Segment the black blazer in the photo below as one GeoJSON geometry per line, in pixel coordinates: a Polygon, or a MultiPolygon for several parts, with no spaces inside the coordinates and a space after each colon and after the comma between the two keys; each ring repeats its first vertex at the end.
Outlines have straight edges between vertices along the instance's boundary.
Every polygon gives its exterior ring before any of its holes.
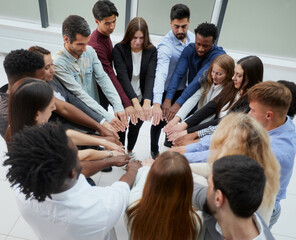
{"type": "MultiPolygon", "coordinates": [[[[123,44],[117,43],[113,49],[112,55],[113,57],[114,65],[117,75],[117,77],[129,99],[138,98],[131,84],[132,74],[133,71],[132,56],[130,44],[123,44]]],[[[155,75],[157,60],[157,49],[153,46],[147,50],[143,50],[142,55],[140,70],[140,88],[142,93],[143,99],[147,99],[152,100],[153,96],[153,90],[155,75]]]]}

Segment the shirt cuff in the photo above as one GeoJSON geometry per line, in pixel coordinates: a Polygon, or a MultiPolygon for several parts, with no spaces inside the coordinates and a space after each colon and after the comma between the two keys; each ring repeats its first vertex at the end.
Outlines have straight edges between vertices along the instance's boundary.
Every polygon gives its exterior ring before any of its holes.
{"type": "Polygon", "coordinates": [[[100,122],[101,126],[106,120],[104,117],[100,122]]]}

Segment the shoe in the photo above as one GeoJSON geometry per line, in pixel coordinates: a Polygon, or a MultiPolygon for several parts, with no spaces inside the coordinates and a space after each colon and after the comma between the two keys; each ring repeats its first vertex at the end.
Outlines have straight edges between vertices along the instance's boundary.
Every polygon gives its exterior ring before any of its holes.
{"type": "Polygon", "coordinates": [[[151,156],[154,160],[158,157],[159,153],[160,152],[155,152],[151,151],[151,156]]]}
{"type": "Polygon", "coordinates": [[[110,166],[111,167],[107,167],[100,171],[105,172],[111,172],[112,171],[112,167],[110,166]]]}
{"type": "Polygon", "coordinates": [[[86,178],[87,182],[92,186],[96,186],[96,185],[92,178],[88,177],[90,178],[86,178]]]}
{"type": "Polygon", "coordinates": [[[168,139],[165,139],[164,143],[164,147],[165,146],[169,148],[171,148],[173,146],[172,142],[167,140],[168,139]]]}

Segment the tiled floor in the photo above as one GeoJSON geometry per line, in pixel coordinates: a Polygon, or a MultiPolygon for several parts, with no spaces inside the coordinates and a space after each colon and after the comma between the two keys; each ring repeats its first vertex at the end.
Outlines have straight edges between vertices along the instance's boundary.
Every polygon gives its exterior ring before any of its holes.
{"type": "MultiPolygon", "coordinates": [[[[4,154],[6,151],[6,146],[4,140],[0,136],[0,191],[1,195],[0,200],[0,240],[21,240],[25,239],[33,240],[37,239],[36,237],[30,228],[20,215],[14,200],[13,194],[5,178],[6,170],[2,165],[3,160],[5,159],[4,154]]],[[[281,240],[289,240],[296,239],[296,225],[295,221],[296,213],[296,168],[294,165],[294,173],[288,188],[287,199],[281,201],[282,213],[278,222],[274,227],[272,231],[276,239],[281,240]]],[[[138,158],[142,160],[150,156],[149,148],[150,144],[149,134],[150,124],[148,123],[144,123],[139,135],[139,138],[135,147],[135,152],[138,158]]],[[[98,173],[93,177],[98,186],[103,186],[109,185],[113,182],[119,179],[124,172],[121,168],[114,167],[112,173],[98,173]]],[[[123,219],[120,219],[115,227],[118,239],[120,240],[124,240],[128,239],[123,219]]],[[[0,54],[0,87],[7,82],[2,66],[3,57],[0,54]]],[[[161,135],[160,142],[162,143],[164,139],[164,135],[161,135]]],[[[164,146],[159,150],[164,151],[165,147],[164,146]]]]}

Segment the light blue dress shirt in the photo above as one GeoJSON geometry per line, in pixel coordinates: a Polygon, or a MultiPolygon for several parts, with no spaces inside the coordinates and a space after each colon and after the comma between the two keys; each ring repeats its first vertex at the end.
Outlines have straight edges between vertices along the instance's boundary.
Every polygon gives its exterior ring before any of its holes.
{"type": "Polygon", "coordinates": [[[77,59],[74,57],[64,48],[56,53],[54,57],[54,64],[55,74],[65,87],[80,99],[93,110],[98,113],[103,115],[109,123],[114,117],[112,114],[107,112],[99,103],[99,95],[97,87],[97,83],[99,85],[107,98],[114,108],[114,112],[124,111],[120,98],[112,82],[103,69],[102,65],[98,58],[96,53],[92,47],[87,46],[86,51],[77,59]]]}
{"type": "MultiPolygon", "coordinates": [[[[172,30],[163,37],[160,43],[157,48],[157,64],[155,80],[153,91],[153,102],[161,104],[162,102],[163,93],[167,88],[171,79],[180,56],[185,47],[190,43],[193,43],[195,40],[195,36],[191,31],[187,31],[186,41],[184,43],[177,39],[172,30]]],[[[186,88],[186,82],[187,78],[184,76],[182,81],[179,86],[178,90],[186,88]]]]}

